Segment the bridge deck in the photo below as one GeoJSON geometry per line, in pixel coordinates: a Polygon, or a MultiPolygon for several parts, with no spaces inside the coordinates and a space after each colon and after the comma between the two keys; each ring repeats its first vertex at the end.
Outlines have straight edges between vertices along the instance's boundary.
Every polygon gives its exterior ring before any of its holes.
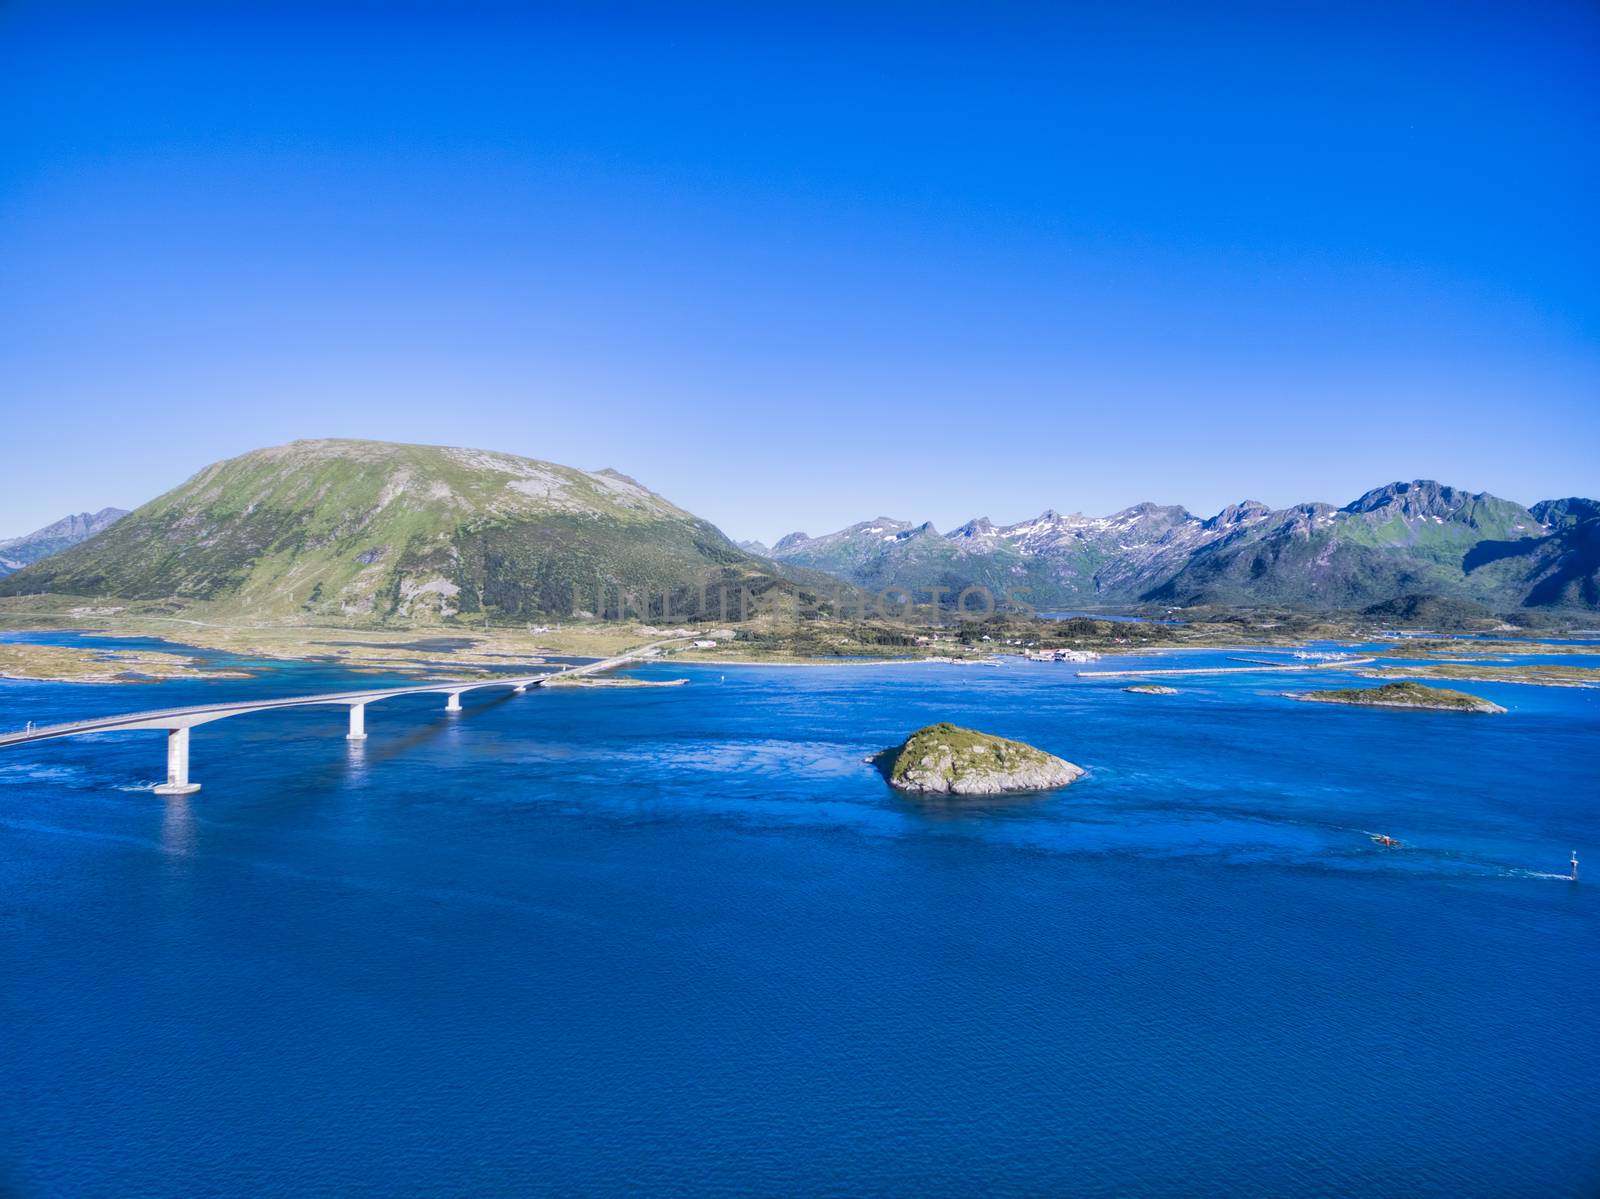
{"type": "Polygon", "coordinates": [[[352,706],[413,694],[457,694],[486,688],[536,686],[553,677],[594,674],[620,666],[641,656],[642,649],[614,657],[535,675],[437,681],[406,686],[280,698],[227,702],[120,714],[0,734],[0,747],[104,731],[147,729],[178,729],[246,713],[318,705],[352,706]]]}

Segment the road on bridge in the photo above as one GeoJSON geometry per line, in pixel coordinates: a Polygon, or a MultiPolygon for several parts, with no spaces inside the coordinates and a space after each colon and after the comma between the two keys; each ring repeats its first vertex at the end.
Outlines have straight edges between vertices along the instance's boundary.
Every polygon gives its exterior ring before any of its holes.
{"type": "Polygon", "coordinates": [[[189,730],[194,726],[243,714],[309,706],[347,706],[350,710],[349,740],[365,739],[365,706],[370,703],[406,695],[447,694],[446,711],[461,711],[459,696],[468,691],[508,686],[519,692],[557,677],[566,678],[596,674],[642,659],[678,638],[654,642],[606,659],[533,675],[467,680],[440,680],[414,685],[281,698],[216,703],[179,708],[128,713],[26,729],[0,735],[0,747],[108,731],[163,730],[168,732],[168,780],[154,789],[159,794],[187,794],[200,788],[188,780],[189,730]]]}

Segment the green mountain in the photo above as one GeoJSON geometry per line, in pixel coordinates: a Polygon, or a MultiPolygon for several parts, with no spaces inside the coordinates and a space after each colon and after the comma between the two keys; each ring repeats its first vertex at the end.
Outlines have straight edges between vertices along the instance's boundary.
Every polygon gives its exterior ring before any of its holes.
{"type": "Polygon", "coordinates": [[[1474,574],[1468,556],[1484,542],[1533,542],[1549,532],[1526,507],[1490,495],[1469,493],[1427,480],[1377,487],[1340,510],[1316,503],[1262,515],[1261,519],[1206,544],[1177,573],[1140,597],[1152,602],[1234,604],[1251,602],[1327,608],[1363,607],[1402,595],[1438,594],[1506,608],[1527,602],[1527,594],[1496,573],[1474,574]]]}
{"type": "Polygon", "coordinates": [[[1543,502],[1531,510],[1511,501],[1422,480],[1378,487],[1342,508],[1314,502],[1279,510],[1249,500],[1205,520],[1180,507],[1142,504],[1102,518],[1051,512],[1008,527],[979,518],[946,535],[930,526],[880,517],[819,538],[793,533],[772,547],[775,560],[818,569],[875,591],[903,591],[924,599],[939,587],[949,597],[972,585],[1023,598],[1035,607],[1269,605],[1322,609],[1364,608],[1404,597],[1438,597],[1501,612],[1520,607],[1589,608],[1600,606],[1595,547],[1600,544],[1600,504],[1579,498],[1543,502]]]}
{"type": "Polygon", "coordinates": [[[0,594],[47,592],[138,600],[209,601],[243,616],[274,619],[300,615],[379,620],[427,620],[482,613],[509,619],[583,611],[617,615],[620,585],[635,596],[634,611],[681,615],[697,607],[702,587],[716,608],[719,588],[765,598],[775,589],[794,591],[777,565],[739,550],[719,530],[613,470],[593,472],[484,450],[340,440],[297,441],[214,464],[94,537],[0,581],[0,594]],[[672,596],[671,613],[661,613],[661,595],[672,596]]]}
{"type": "Polygon", "coordinates": [[[1142,579],[1170,573],[1196,547],[1200,522],[1181,507],[1144,504],[1102,518],[1048,511],[1033,519],[1002,528],[986,518],[976,518],[945,535],[932,526],[880,517],[819,538],[793,533],[779,540],[771,551],[776,560],[819,570],[876,592],[902,590],[923,599],[939,587],[950,598],[971,587],[986,588],[991,594],[1019,597],[1038,607],[1132,601],[1142,579]]]}
{"type": "Polygon", "coordinates": [[[108,507],[96,512],[70,515],[27,535],[0,541],[0,578],[80,542],[108,527],[127,514],[126,510],[108,507]]]}
{"type": "Polygon", "coordinates": [[[735,545],[714,527],[613,470],[588,471],[490,451],[358,441],[301,441],[217,463],[130,514],[70,518],[31,540],[50,554],[0,579],[0,595],[35,593],[208,604],[235,617],[272,620],[306,617],[382,622],[488,617],[509,620],[586,612],[674,620],[700,615],[728,620],[781,602],[807,611],[842,581],[876,592],[907,592],[923,602],[938,591],[947,604],[973,586],[1046,609],[1101,605],[1240,606],[1363,609],[1388,620],[1540,607],[1558,611],[1600,608],[1600,503],[1578,498],[1546,501],[1532,508],[1422,480],[1379,487],[1341,508],[1315,502],[1279,510],[1245,501],[1204,520],[1177,506],[1142,504],[1102,518],[1049,512],[1009,527],[978,518],[945,535],[932,526],[881,517],[820,538],[791,533],[762,556],[735,545]]]}
{"type": "Polygon", "coordinates": [[[1529,510],[1540,522],[1553,528],[1569,528],[1600,517],[1600,501],[1577,497],[1569,497],[1564,499],[1541,501],[1529,510]]]}
{"type": "MultiPolygon", "coordinates": [[[[1465,558],[1466,568],[1484,580],[1495,582],[1506,590],[1523,594],[1526,608],[1600,609],[1600,516],[1583,517],[1582,512],[1600,510],[1594,501],[1556,501],[1573,507],[1552,513],[1552,531],[1542,538],[1479,542],[1465,558]]],[[[1544,503],[1534,509],[1550,511],[1544,503]]]]}

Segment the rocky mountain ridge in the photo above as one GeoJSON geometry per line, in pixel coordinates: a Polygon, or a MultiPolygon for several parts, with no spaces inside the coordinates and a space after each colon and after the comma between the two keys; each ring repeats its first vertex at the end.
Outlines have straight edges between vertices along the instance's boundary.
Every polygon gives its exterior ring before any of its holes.
{"type": "Polygon", "coordinates": [[[0,541],[0,576],[7,575],[32,563],[57,553],[95,535],[128,514],[127,510],[107,506],[98,511],[72,514],[28,534],[0,541]]]}
{"type": "Polygon", "coordinates": [[[142,600],[216,602],[260,618],[446,619],[479,612],[506,619],[580,611],[614,615],[627,603],[668,596],[680,616],[717,592],[819,597],[844,584],[949,604],[978,587],[1004,602],[1046,610],[1114,606],[1272,606],[1364,610],[1384,614],[1600,609],[1600,502],[1576,496],[1523,505],[1425,480],[1387,484],[1340,507],[1315,501],[1278,509],[1247,499],[1203,519],[1182,506],[1141,503],[1103,517],[1047,510],[1010,526],[979,516],[949,532],[884,515],[817,538],[794,532],[771,546],[733,543],[713,526],[614,470],[588,471],[492,451],[335,440],[293,442],[217,463],[128,516],[115,509],[70,517],[38,533],[0,544],[0,556],[21,564],[0,581],[0,595],[39,592],[142,600]]]}
{"type": "Polygon", "coordinates": [[[1143,503],[1100,518],[1048,509],[1033,519],[1002,527],[980,516],[943,535],[932,526],[882,516],[818,538],[793,533],[773,545],[775,560],[820,570],[870,589],[953,596],[972,586],[1021,598],[1034,607],[1093,605],[1277,604],[1318,608],[1357,608],[1419,593],[1453,597],[1497,608],[1532,606],[1587,608],[1600,606],[1596,572],[1600,565],[1600,502],[1579,498],[1544,501],[1531,508],[1484,493],[1472,493],[1427,479],[1376,487],[1342,507],[1313,501],[1278,510],[1248,499],[1203,519],[1180,506],[1143,503]]]}

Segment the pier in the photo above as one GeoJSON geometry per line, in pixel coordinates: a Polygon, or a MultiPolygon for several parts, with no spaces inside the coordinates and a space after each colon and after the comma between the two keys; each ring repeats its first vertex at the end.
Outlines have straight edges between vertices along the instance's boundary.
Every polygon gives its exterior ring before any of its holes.
{"type": "Polygon", "coordinates": [[[1261,662],[1243,666],[1084,671],[1076,672],[1079,677],[1097,677],[1101,678],[1124,677],[1182,676],[1246,673],[1330,671],[1369,665],[1376,660],[1371,657],[1309,664],[1285,664],[1261,662]]]}

